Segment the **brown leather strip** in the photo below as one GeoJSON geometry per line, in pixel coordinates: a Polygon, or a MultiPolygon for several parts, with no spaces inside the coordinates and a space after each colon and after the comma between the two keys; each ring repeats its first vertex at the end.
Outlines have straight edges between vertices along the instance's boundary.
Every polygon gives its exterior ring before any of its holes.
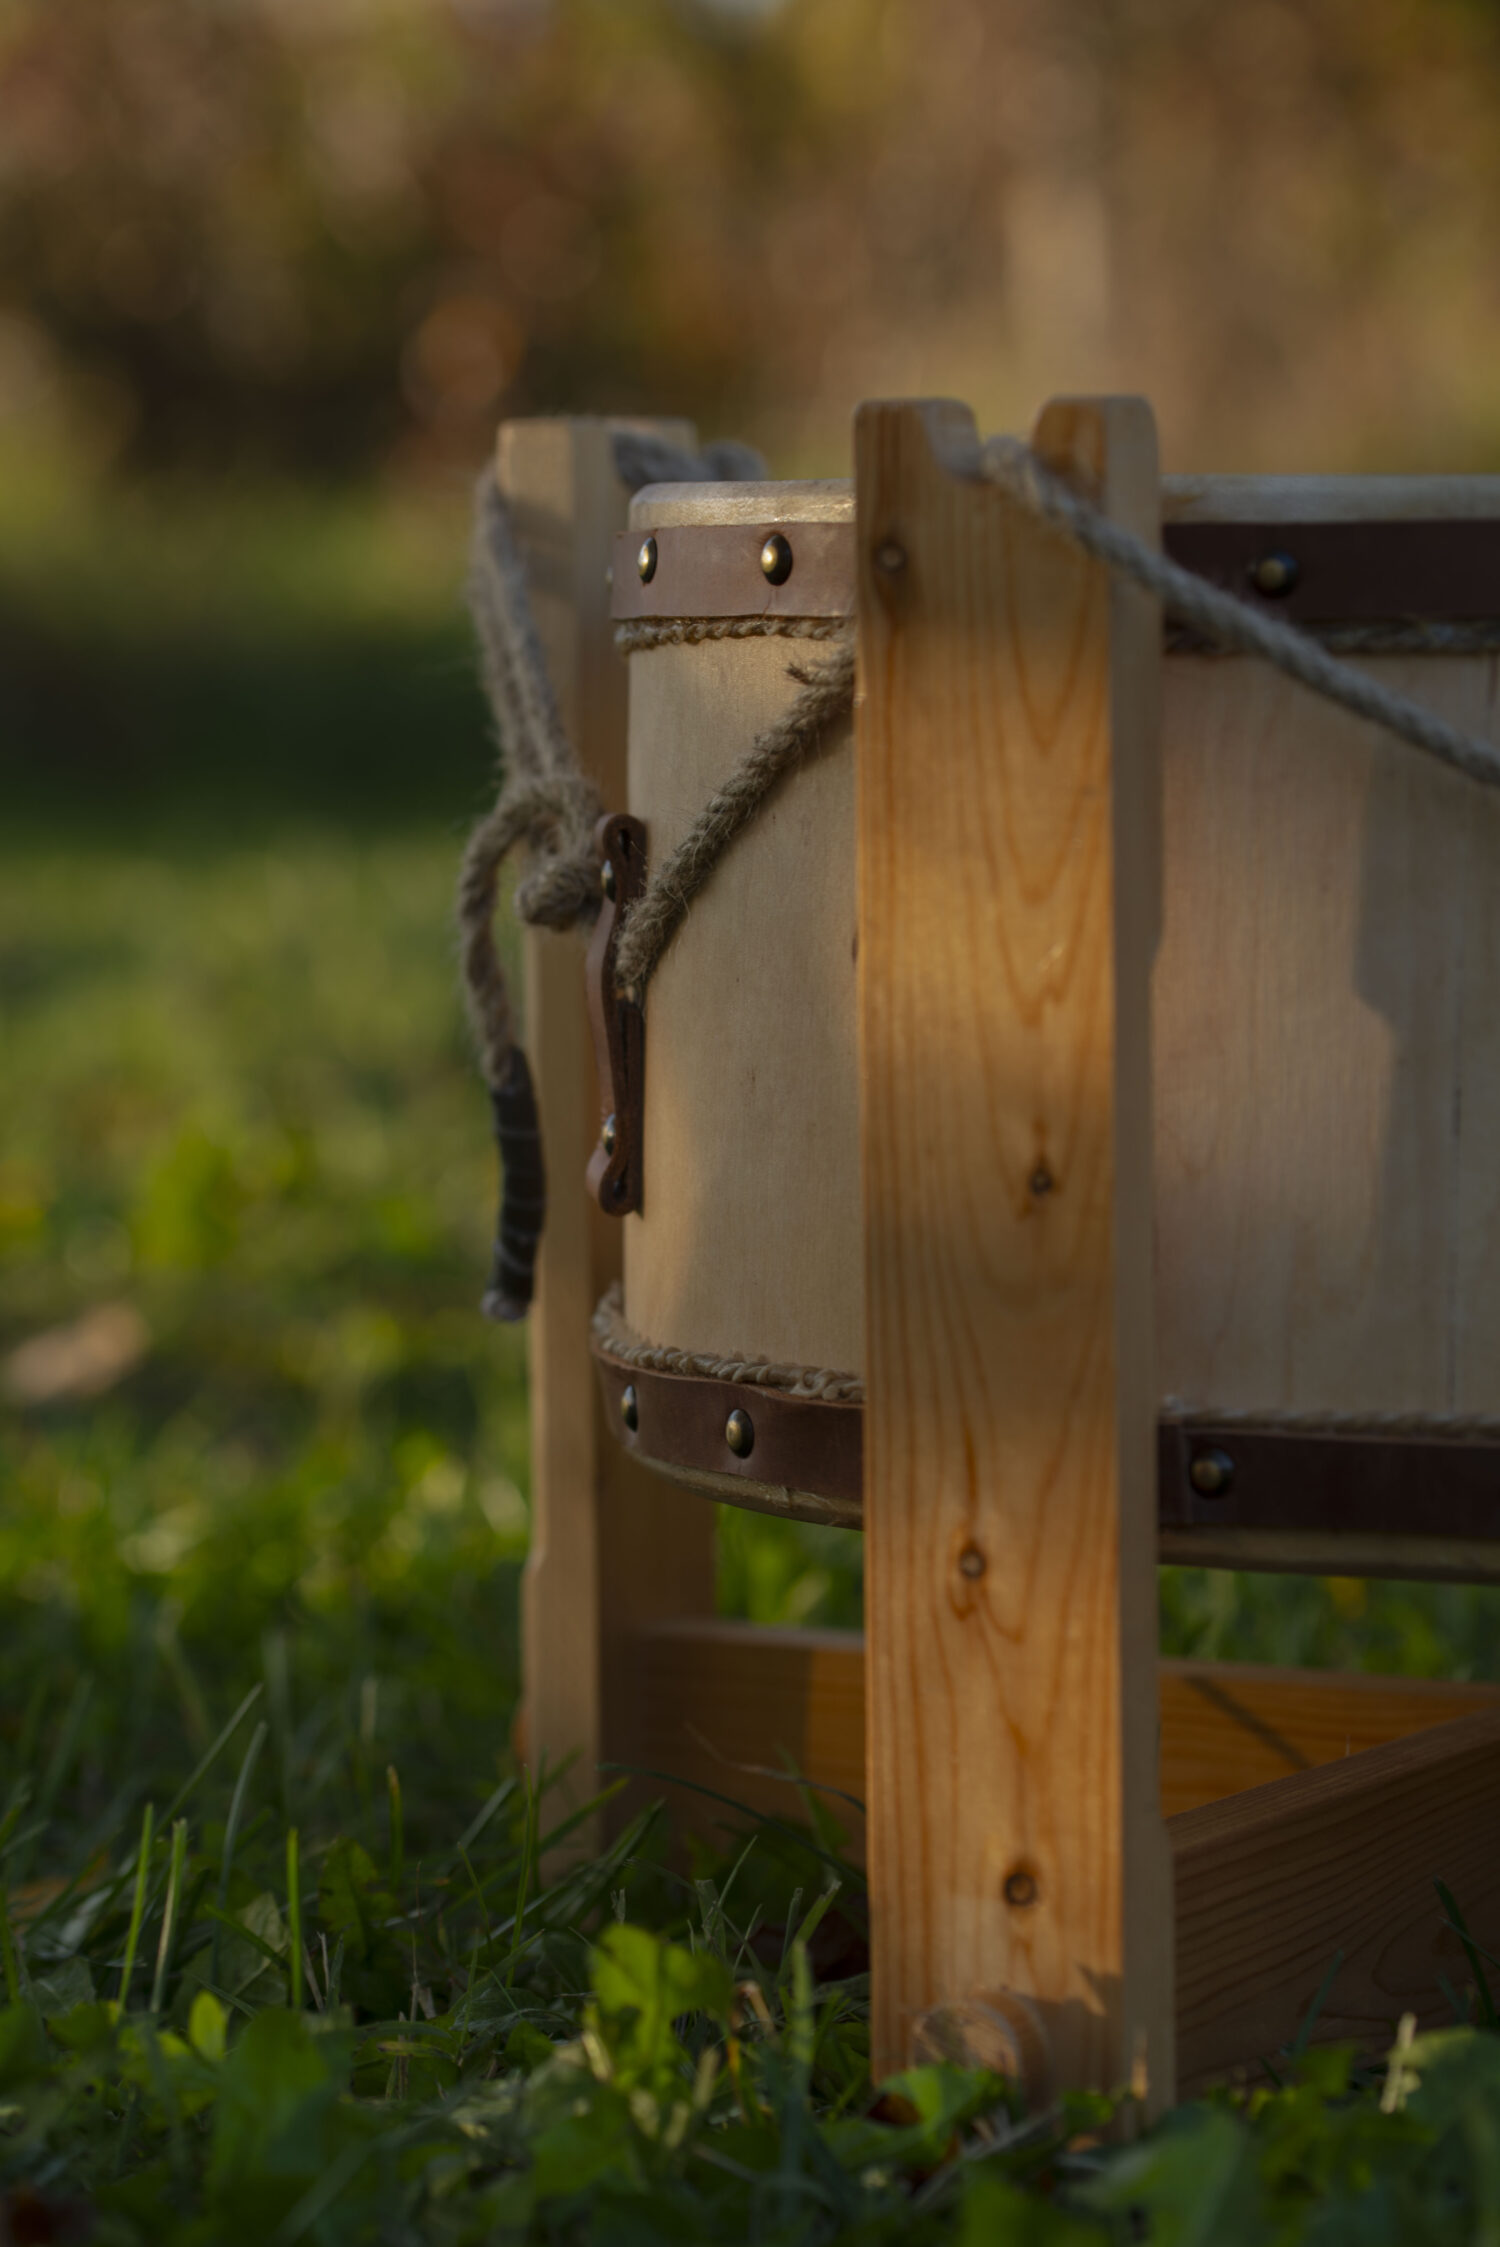
{"type": "Polygon", "coordinates": [[[677,1467],[818,1494],[858,1507],[862,1494],[862,1409],[858,1405],[832,1404],[750,1384],[636,1370],[596,1348],[595,1355],[614,1431],[627,1448],[677,1467]],[[753,1429],[753,1448],[743,1457],[731,1450],[724,1435],[730,1414],[737,1410],[747,1415],[753,1429]],[[628,1427],[622,1408],[627,1388],[634,1390],[636,1427],[628,1427]]]}
{"type": "Polygon", "coordinates": [[[1251,523],[1174,523],[1164,526],[1163,543],[1168,557],[1262,609],[1293,623],[1463,621],[1500,618],[1500,522],[1478,519],[1261,524],[1251,523]],[[1285,556],[1293,565],[1294,582],[1286,592],[1269,598],[1256,588],[1256,566],[1272,556],[1285,556]]]}
{"type": "Polygon", "coordinates": [[[1159,1436],[1159,1517],[1163,1527],[1423,1538],[1456,1541],[1500,1541],[1500,1441],[1451,1441],[1418,1436],[1324,1435],[1218,1426],[1208,1417],[1186,1424],[1162,1423],[1159,1436]],[[1193,1462],[1212,1454],[1229,1465],[1229,1479],[1219,1495],[1202,1495],[1192,1484],[1193,1462]]]}
{"type": "MultiPolygon", "coordinates": [[[[1162,532],[1169,558],[1292,623],[1458,622],[1500,618],[1500,520],[1289,523],[1167,523],[1162,532]],[[1286,592],[1270,597],[1258,591],[1254,571],[1270,555],[1290,558],[1294,581],[1286,592]]],[[[849,523],[813,523],[800,525],[675,526],[655,531],[657,566],[648,583],[641,580],[636,562],[643,534],[623,534],[616,540],[611,614],[619,620],[769,616],[844,617],[853,611],[855,527],[849,523]],[[793,548],[793,571],[781,586],[769,584],[759,562],[765,537],[779,530],[793,548]]]]}
{"type": "Polygon", "coordinates": [[[854,603],[854,525],[821,523],[667,527],[650,534],[620,534],[615,543],[612,584],[612,615],[619,620],[752,617],[846,617],[854,603]],[[792,549],[792,569],[782,584],[769,582],[759,560],[764,542],[775,533],[792,549]],[[644,535],[655,539],[655,573],[643,583],[636,561],[644,535]]]}
{"type": "MultiPolygon", "coordinates": [[[[1255,1532],[1500,1544],[1500,1441],[1314,1434],[1217,1424],[1207,1414],[1200,1422],[1163,1421],[1158,1438],[1158,1520],[1180,1559],[1193,1533],[1255,1532]],[[1193,1463],[1211,1456],[1224,1485],[1216,1496],[1194,1488],[1193,1463]]],[[[745,1383],[636,1370],[598,1349],[594,1350],[614,1432],[627,1447],[683,1471],[835,1499],[852,1523],[862,1496],[862,1408],[856,1404],[831,1404],[745,1383]],[[737,1408],[748,1415],[755,1431],[752,1451],[739,1457],[725,1441],[726,1422],[737,1408]],[[621,1408],[627,1387],[635,1393],[636,1428],[628,1428],[621,1408]]]]}
{"type": "Polygon", "coordinates": [[[640,1005],[621,996],[616,988],[615,959],[623,914],[646,886],[647,835],[645,825],[626,814],[601,817],[594,833],[606,890],[590,947],[586,967],[587,1002],[595,1052],[601,1132],[589,1159],[586,1186],[606,1215],[619,1216],[642,1209],[643,1186],[644,1018],[640,1005]]]}

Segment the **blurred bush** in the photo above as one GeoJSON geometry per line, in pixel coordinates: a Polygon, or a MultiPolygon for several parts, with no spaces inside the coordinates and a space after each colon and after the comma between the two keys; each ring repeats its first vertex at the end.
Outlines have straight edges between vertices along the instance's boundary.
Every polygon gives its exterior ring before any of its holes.
{"type": "Polygon", "coordinates": [[[1490,231],[1500,167],[1500,11],[1484,0],[794,0],[216,0],[13,0],[0,19],[0,417],[55,415],[93,456],[139,466],[349,473],[473,460],[502,410],[677,409],[769,439],[784,467],[840,466],[849,404],[861,394],[938,389],[973,397],[989,420],[1016,421],[1052,387],[1139,386],[1157,400],[1174,466],[1480,465],[1500,455],[1500,401],[1488,371],[1500,332],[1490,231]]]}

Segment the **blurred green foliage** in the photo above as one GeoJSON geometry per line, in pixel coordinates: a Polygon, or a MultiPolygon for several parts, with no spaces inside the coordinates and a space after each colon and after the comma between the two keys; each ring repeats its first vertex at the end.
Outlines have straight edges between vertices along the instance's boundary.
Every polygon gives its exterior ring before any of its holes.
{"type": "Polygon", "coordinates": [[[336,1688],[391,1742],[407,1730],[451,1737],[453,1764],[419,1763],[417,1786],[457,1784],[466,1760],[491,1768],[503,1746],[515,1675],[515,1577],[526,1535],[522,1343],[476,1317],[492,1176],[452,984],[446,905],[453,851],[442,837],[308,840],[174,858],[94,844],[7,860],[0,886],[0,1034],[7,1056],[7,1114],[0,1145],[0,1335],[63,1334],[60,1386],[13,1384],[0,1432],[0,1738],[51,1720],[85,1673],[101,1682],[74,1749],[80,1817],[96,1812],[118,1787],[147,1789],[157,1757],[203,1742],[208,1716],[263,1669],[265,1634],[279,1634],[291,1702],[336,1688]],[[103,1394],[91,1394],[87,1337],[121,1304],[140,1322],[103,1394]]]}

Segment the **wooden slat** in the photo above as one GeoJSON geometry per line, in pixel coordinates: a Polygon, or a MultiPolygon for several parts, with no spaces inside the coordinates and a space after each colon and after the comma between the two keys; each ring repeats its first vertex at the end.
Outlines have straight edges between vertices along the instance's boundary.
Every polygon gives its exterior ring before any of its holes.
{"type": "MultiPolygon", "coordinates": [[[[712,1612],[714,1527],[708,1510],[625,1456],[604,1425],[587,1343],[594,1302],[621,1270],[621,1227],[588,1206],[581,1183],[599,1120],[579,939],[530,930],[526,939],[526,1039],[538,1093],[549,1187],[549,1208],[530,1323],[532,1543],[523,1585],[524,1747],[534,1771],[572,1765],[548,1804],[555,1815],[598,1791],[600,1762],[638,1760],[636,1670],[625,1649],[633,1633],[660,1616],[712,1612]]],[[[627,496],[614,473],[609,422],[560,418],[509,423],[500,430],[497,473],[513,504],[531,581],[533,606],[563,720],[607,804],[624,805],[626,673],[613,648],[605,572],[612,539],[626,520],[627,496]]],[[[579,1828],[570,1846],[587,1853],[600,1845],[596,1821],[579,1828]]],[[[659,426],[674,441],[692,438],[676,423],[659,426]]]]}
{"type": "Polygon", "coordinates": [[[1462,1988],[1469,1978],[1457,1938],[1443,1926],[1433,1880],[1446,1881],[1478,1942],[1492,1950],[1500,1943],[1500,1709],[1490,1708],[1423,1734],[1263,1786],[1176,1818],[1169,1827],[1175,1864],[1179,2067],[1187,2091],[1291,2042],[1340,1952],[1343,1957],[1320,2012],[1316,2035],[1381,2046],[1404,2011],[1431,2025],[1453,2017],[1438,1977],[1462,1988]]]}
{"type": "MultiPolygon", "coordinates": [[[[638,1648],[643,1700],[640,1760],[772,1815],[799,1815],[795,1789],[773,1772],[794,1771],[863,1802],[865,1793],[864,1638],[857,1632],[775,1629],[711,1619],[660,1624],[644,1635],[638,1648]]],[[[1164,1661],[1158,1674],[1162,1808],[1169,1817],[1305,1769],[1316,1768],[1500,1703],[1499,1686],[1226,1663],[1164,1661]]],[[[851,1855],[864,1858],[864,1819],[831,1796],[834,1812],[849,1829],[851,1855]]],[[[677,1806],[707,1831],[730,1814],[695,1797],[677,1806]]]]}
{"type": "MultiPolygon", "coordinates": [[[[1155,608],[979,480],[973,419],[959,407],[864,406],[855,422],[861,698],[856,730],[862,1141],[865,1233],[869,1859],[874,1933],[872,2040],[877,2068],[902,2058],[924,2013],[1004,1990],[1031,2000],[1046,2026],[1060,2083],[1105,2086],[1144,2068],[1154,2102],[1172,2088],[1169,1878],[1156,1775],[1149,981],[1157,911],[1155,724],[1159,621],[1155,608]]],[[[1084,476],[1108,514],[1152,538],[1158,510],[1154,427],[1142,402],[1058,403],[1044,413],[1032,440],[1052,465],[1084,476]]]]}
{"type": "MultiPolygon", "coordinates": [[[[643,1694],[641,1761],[768,1815],[801,1820],[804,1812],[795,1786],[778,1774],[795,1772],[835,1791],[827,1803],[849,1836],[850,1855],[861,1861],[865,1855],[864,1816],[839,1795],[864,1803],[865,1694],[863,1637],[856,1632],[780,1629],[716,1620],[661,1625],[644,1635],[638,1648],[643,1694]]],[[[734,1822],[733,1813],[701,1796],[685,1795],[673,1802],[674,1813],[699,1831],[713,1833],[734,1822]]]]}
{"type": "Polygon", "coordinates": [[[1316,1768],[1500,1704],[1500,1688],[1489,1685],[1223,1663],[1167,1661],[1160,1665],[1159,1698],[1162,1732],[1162,1808],[1169,1818],[1305,1769],[1316,1768]]]}

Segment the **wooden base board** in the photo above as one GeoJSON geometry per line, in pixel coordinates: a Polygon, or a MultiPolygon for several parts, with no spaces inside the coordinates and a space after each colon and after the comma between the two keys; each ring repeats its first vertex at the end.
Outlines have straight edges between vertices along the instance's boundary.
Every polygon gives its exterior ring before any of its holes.
{"type": "MultiPolygon", "coordinates": [[[[859,1633],[765,1628],[731,1621],[692,1621],[657,1625],[639,1641],[640,1762],[746,1804],[757,1813],[799,1815],[797,1791],[781,1773],[795,1772],[860,1803],[864,1797],[865,1708],[863,1642],[859,1633]]],[[[1500,1687],[1219,1663],[1164,1661],[1159,1667],[1162,1808],[1168,1818],[1499,1704],[1500,1687]]],[[[852,1851],[863,1855],[863,1818],[835,1792],[827,1800],[849,1832],[852,1851]]],[[[705,1804],[703,1819],[730,1814],[705,1804]]]]}
{"type": "MultiPolygon", "coordinates": [[[[1176,1660],[1160,1664],[1161,1777],[1176,1880],[1178,2090],[1185,2093],[1274,2054],[1291,2041],[1341,1952],[1316,2033],[1379,2048],[1405,2010],[1432,2024],[1451,2017],[1439,1977],[1462,1989],[1468,1979],[1458,1939],[1444,1927],[1433,1880],[1447,1881],[1481,1943],[1500,1940],[1500,1687],[1176,1660]]],[[[758,1813],[798,1818],[803,1810],[790,1772],[820,1783],[856,1860],[863,1857],[864,1665],[860,1634],[697,1621],[657,1625],[637,1642],[641,1763],[709,1792],[676,1794],[676,1808],[706,1833],[736,1822],[724,1796],[758,1813]]]]}
{"type": "Polygon", "coordinates": [[[1184,2096],[1262,2058],[1274,2060],[1322,1993],[1315,2040],[1351,2040],[1367,2051],[1388,2048],[1401,2015],[1411,2011],[1425,2027],[1454,2020],[1441,1980],[1462,1993],[1470,1980],[1460,1940],[1445,1918],[1434,1883],[1445,1881],[1477,1942],[1493,1952],[1500,1932],[1500,1704],[1457,1720],[1184,1813],[1169,1822],[1175,1877],[1178,2088],[1184,2096]]]}

